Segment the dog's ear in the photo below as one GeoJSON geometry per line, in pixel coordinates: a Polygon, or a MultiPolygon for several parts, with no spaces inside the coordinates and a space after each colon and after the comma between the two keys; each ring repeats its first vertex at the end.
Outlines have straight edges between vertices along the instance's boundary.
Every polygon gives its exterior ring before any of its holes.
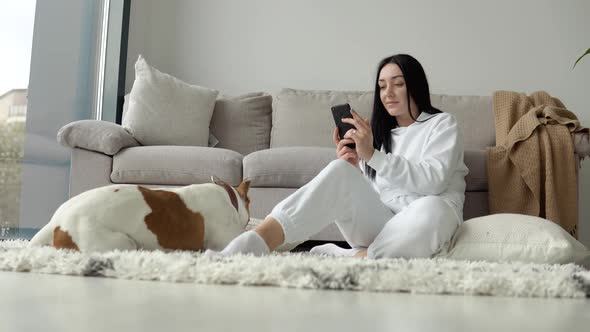
{"type": "Polygon", "coordinates": [[[251,180],[245,180],[240,183],[240,184],[236,189],[240,195],[240,196],[245,197],[246,197],[249,190],[251,180]]]}
{"type": "Polygon", "coordinates": [[[222,182],[216,175],[212,175],[211,177],[211,181],[215,184],[221,185],[221,181],[222,182]]]}

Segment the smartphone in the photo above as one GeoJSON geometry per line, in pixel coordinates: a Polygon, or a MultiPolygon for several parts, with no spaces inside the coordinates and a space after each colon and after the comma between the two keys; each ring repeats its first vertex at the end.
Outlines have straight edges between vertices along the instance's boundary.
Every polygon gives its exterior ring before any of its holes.
{"type": "MultiPolygon", "coordinates": [[[[338,105],[331,107],[331,108],[335,123],[338,130],[339,138],[342,139],[346,132],[351,129],[356,129],[352,124],[342,122],[342,118],[353,118],[350,105],[347,103],[345,104],[338,105]]],[[[352,149],[355,149],[355,143],[351,143],[346,145],[352,149]]]]}

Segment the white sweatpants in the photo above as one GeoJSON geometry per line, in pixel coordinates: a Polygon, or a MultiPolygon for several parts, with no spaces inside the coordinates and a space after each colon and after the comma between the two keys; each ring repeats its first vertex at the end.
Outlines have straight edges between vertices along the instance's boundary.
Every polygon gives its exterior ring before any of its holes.
{"type": "Polygon", "coordinates": [[[457,214],[449,204],[437,196],[426,196],[413,201],[396,214],[381,199],[369,180],[356,168],[346,161],[338,159],[333,161],[308,183],[282,201],[269,214],[280,223],[283,229],[286,243],[292,243],[304,241],[334,221],[350,246],[354,248],[368,248],[367,253],[368,258],[422,258],[431,257],[443,244],[449,240],[460,223],[457,214]]]}

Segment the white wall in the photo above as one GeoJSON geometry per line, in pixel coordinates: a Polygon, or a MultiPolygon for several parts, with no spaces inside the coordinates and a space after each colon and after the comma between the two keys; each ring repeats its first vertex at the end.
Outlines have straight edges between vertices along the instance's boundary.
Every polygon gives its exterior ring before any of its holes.
{"type": "MultiPolygon", "coordinates": [[[[558,97],[579,116],[583,124],[590,127],[590,58],[584,60],[572,71],[572,65],[575,59],[590,46],[590,1],[586,0],[500,0],[490,1],[456,0],[441,1],[431,0],[369,0],[365,1],[313,0],[167,0],[132,1],[127,86],[129,92],[133,81],[133,65],[139,53],[143,54],[152,65],[189,82],[218,89],[227,94],[261,91],[276,92],[282,87],[347,90],[371,90],[376,63],[385,56],[397,53],[409,53],[419,59],[427,72],[433,93],[468,95],[489,95],[495,90],[504,89],[530,92],[543,89],[558,97]]],[[[581,171],[580,227],[582,241],[590,245],[590,163],[586,160],[581,171]]]]}

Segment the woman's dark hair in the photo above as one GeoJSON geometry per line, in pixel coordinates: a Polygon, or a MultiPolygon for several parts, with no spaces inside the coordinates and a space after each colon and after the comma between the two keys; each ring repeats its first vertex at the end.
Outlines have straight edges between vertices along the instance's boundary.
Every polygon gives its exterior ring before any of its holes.
{"type": "MultiPolygon", "coordinates": [[[[413,116],[410,110],[410,97],[414,100],[418,109],[418,114],[425,112],[430,114],[441,113],[439,109],[433,107],[431,103],[429,87],[423,67],[414,57],[406,54],[397,54],[381,60],[378,66],[375,83],[373,110],[371,120],[371,127],[373,134],[373,146],[377,151],[383,146],[386,153],[392,152],[391,130],[399,126],[395,117],[390,115],[386,110],[380,98],[379,75],[383,67],[389,64],[396,64],[400,69],[404,78],[407,91],[407,98],[408,112],[414,121],[418,121],[413,116]]],[[[374,180],[376,173],[369,165],[365,164],[365,172],[371,180],[374,180]]]]}

